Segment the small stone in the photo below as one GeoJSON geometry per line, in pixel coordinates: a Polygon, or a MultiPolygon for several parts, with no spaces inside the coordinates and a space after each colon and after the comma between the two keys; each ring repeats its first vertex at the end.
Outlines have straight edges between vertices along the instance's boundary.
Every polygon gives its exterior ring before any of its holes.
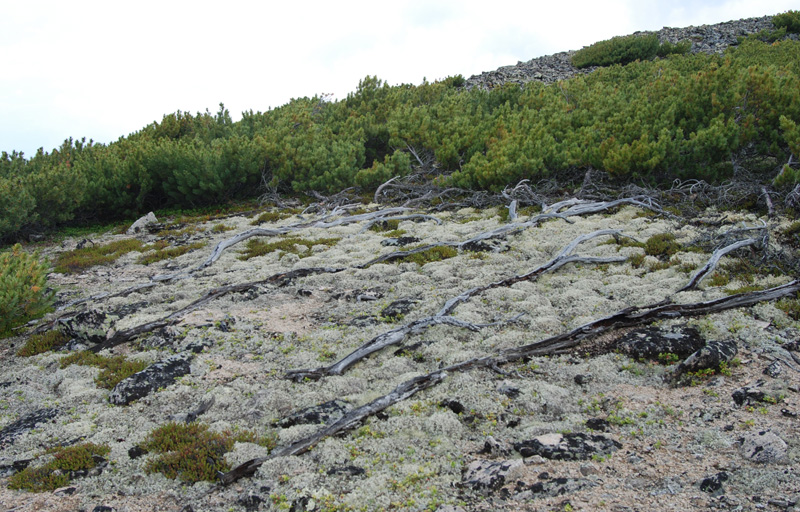
{"type": "Polygon", "coordinates": [[[765,430],[754,433],[746,434],[741,440],[741,446],[740,451],[743,457],[755,462],[766,463],[770,463],[784,460],[787,456],[788,448],[787,443],[776,434],[770,430],[765,430]]]}
{"type": "Polygon", "coordinates": [[[700,487],[701,491],[712,494],[712,496],[721,495],[723,492],[723,483],[729,479],[727,472],[720,472],[715,475],[706,478],[701,482],[700,487]]]}
{"type": "Polygon", "coordinates": [[[525,465],[521,460],[492,461],[482,460],[476,460],[469,464],[462,478],[462,485],[475,490],[481,490],[487,492],[495,491],[503,486],[507,480],[513,479],[515,474],[519,473],[525,465]]]}
{"type": "Polygon", "coordinates": [[[600,470],[594,465],[590,463],[582,464],[579,469],[580,473],[584,476],[596,475],[600,473],[600,470]]]}
{"type": "Polygon", "coordinates": [[[593,380],[593,376],[590,374],[579,374],[574,377],[574,382],[577,384],[582,386],[591,383],[593,380]]]}
{"type": "Polygon", "coordinates": [[[782,372],[782,367],[779,361],[774,361],[764,369],[763,373],[768,376],[774,378],[779,377],[782,372]]]}
{"type": "Polygon", "coordinates": [[[539,455],[552,460],[585,460],[590,458],[594,455],[607,455],[614,452],[623,446],[620,443],[603,435],[594,435],[582,433],[572,433],[562,434],[555,433],[539,436],[531,440],[514,444],[514,449],[524,456],[539,455]]]}
{"type": "Polygon", "coordinates": [[[130,228],[125,232],[129,235],[133,235],[146,231],[148,226],[159,222],[153,212],[149,212],[148,214],[140,218],[132,224],[130,228]]]}

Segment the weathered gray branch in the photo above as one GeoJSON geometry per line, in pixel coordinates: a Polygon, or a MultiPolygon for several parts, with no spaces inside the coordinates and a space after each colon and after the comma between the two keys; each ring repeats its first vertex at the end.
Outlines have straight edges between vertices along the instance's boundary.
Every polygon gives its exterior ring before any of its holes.
{"type": "Polygon", "coordinates": [[[721,257],[740,248],[750,246],[758,246],[761,242],[755,239],[748,239],[739,241],[717,250],[713,253],[708,262],[693,275],[690,280],[685,286],[677,291],[681,292],[695,289],[699,282],[715,269],[721,257]]]}

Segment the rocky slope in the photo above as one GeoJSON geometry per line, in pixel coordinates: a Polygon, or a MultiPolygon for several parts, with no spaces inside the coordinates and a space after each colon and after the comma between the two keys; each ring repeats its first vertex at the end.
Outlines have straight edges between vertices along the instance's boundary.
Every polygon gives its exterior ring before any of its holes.
{"type": "MultiPolygon", "coordinates": [[[[471,76],[466,83],[466,87],[492,88],[508,83],[523,84],[530,81],[540,81],[546,83],[552,83],[569,78],[580,73],[589,73],[596,68],[590,67],[578,70],[571,63],[571,57],[575,51],[568,51],[532,59],[526,62],[519,62],[515,65],[504,66],[495,70],[471,76]]],[[[737,38],[765,30],[775,30],[770,15],[759,18],[751,18],[695,27],[677,28],[665,27],[655,32],[661,42],[676,43],[687,40],[692,41],[691,52],[722,53],[730,46],[737,44],[737,38]]],[[[634,34],[649,34],[654,32],[645,31],[634,34]]]]}

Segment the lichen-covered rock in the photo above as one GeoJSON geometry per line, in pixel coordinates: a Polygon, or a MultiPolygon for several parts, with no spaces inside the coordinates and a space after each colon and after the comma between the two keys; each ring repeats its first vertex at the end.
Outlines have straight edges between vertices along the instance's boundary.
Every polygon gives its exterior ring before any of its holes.
{"type": "Polygon", "coordinates": [[[33,429],[39,424],[47,421],[58,415],[59,410],[55,408],[46,408],[37,410],[24,416],[0,430],[0,449],[4,449],[12,444],[17,437],[33,429]]]}
{"type": "Polygon", "coordinates": [[[552,478],[546,473],[541,473],[538,481],[530,485],[518,485],[515,490],[518,493],[513,497],[518,500],[524,500],[544,496],[558,496],[571,495],[585,488],[598,485],[587,478],[566,478],[562,477],[552,478]]]}
{"type": "Polygon", "coordinates": [[[283,428],[286,428],[297,425],[316,424],[326,424],[340,419],[347,411],[351,407],[347,401],[337,399],[303,409],[279,421],[278,425],[283,428]]]}
{"type": "Polygon", "coordinates": [[[475,490],[490,492],[499,489],[510,479],[524,468],[524,464],[522,460],[491,461],[485,460],[475,460],[469,464],[462,477],[462,486],[475,490]]]}
{"type": "Polygon", "coordinates": [[[156,217],[153,212],[149,212],[148,214],[140,218],[132,224],[130,228],[125,232],[129,235],[133,235],[147,231],[147,228],[149,225],[158,223],[158,219],[156,217]]]}
{"type": "Polygon", "coordinates": [[[632,331],[618,340],[618,348],[623,352],[636,359],[643,359],[658,360],[661,354],[674,354],[681,358],[689,356],[707,344],[696,329],[689,327],[681,327],[668,331],[655,327],[649,327],[632,331]]]}
{"type": "Polygon", "coordinates": [[[689,372],[695,372],[707,369],[718,369],[722,364],[731,362],[738,352],[738,348],[736,340],[726,340],[718,341],[714,341],[709,341],[706,345],[695,352],[682,362],[678,366],[675,371],[676,376],[682,375],[689,372]]]}
{"type": "Polygon", "coordinates": [[[537,455],[552,460],[585,460],[590,458],[594,455],[608,455],[622,447],[621,443],[600,434],[570,433],[565,434],[553,433],[536,437],[531,440],[515,443],[513,448],[525,457],[537,455]]]}
{"type": "Polygon", "coordinates": [[[98,310],[87,310],[76,315],[70,318],[59,320],[65,335],[82,343],[95,344],[105,341],[116,323],[117,317],[98,310]]]}
{"type": "Polygon", "coordinates": [[[109,396],[109,402],[116,405],[126,405],[149,394],[158,389],[172,384],[176,378],[190,373],[190,366],[191,354],[182,353],[172,356],[151,365],[139,372],[134,374],[118,383],[111,392],[109,396]]]}
{"type": "Polygon", "coordinates": [[[712,476],[703,479],[700,485],[701,491],[711,494],[714,496],[720,495],[724,493],[723,488],[723,483],[727,481],[730,478],[726,472],[720,472],[712,476]]]}
{"type": "Polygon", "coordinates": [[[741,444],[740,451],[743,457],[752,461],[762,463],[768,463],[777,462],[786,459],[788,448],[787,443],[779,436],[774,432],[770,430],[768,430],[745,434],[740,441],[741,444]]]}

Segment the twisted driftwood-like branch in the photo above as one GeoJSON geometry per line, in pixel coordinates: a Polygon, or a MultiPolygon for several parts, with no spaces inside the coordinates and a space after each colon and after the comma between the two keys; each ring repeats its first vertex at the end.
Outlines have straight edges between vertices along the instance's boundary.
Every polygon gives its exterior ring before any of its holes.
{"type": "MultiPolygon", "coordinates": [[[[625,258],[597,258],[576,256],[571,253],[582,243],[601,236],[618,235],[616,230],[601,230],[579,236],[564,247],[553,259],[525,274],[513,276],[502,280],[469,290],[447,301],[440,311],[433,316],[420,319],[379,335],[369,341],[340,360],[326,367],[311,369],[294,370],[287,372],[286,377],[298,381],[309,379],[316,380],[325,376],[340,375],[357,362],[384,348],[401,343],[407,336],[419,333],[434,325],[447,324],[473,330],[493,324],[476,325],[454,319],[450,315],[458,305],[487,290],[500,287],[508,287],[518,282],[533,280],[547,272],[555,270],[568,263],[609,263],[625,261],[625,258]]],[[[510,320],[516,320],[518,316],[510,320]]]]}
{"type": "Polygon", "coordinates": [[[760,246],[762,241],[754,239],[748,239],[739,241],[719,249],[714,252],[708,262],[693,275],[690,280],[685,286],[677,291],[681,292],[695,289],[699,282],[713,271],[721,258],[723,256],[738,249],[749,246],[760,246]]]}

